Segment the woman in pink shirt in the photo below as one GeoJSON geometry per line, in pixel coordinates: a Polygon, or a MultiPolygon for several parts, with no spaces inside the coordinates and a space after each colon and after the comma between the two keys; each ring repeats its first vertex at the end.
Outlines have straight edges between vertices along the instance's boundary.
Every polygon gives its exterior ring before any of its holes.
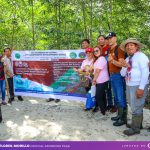
{"type": "Polygon", "coordinates": [[[109,78],[108,70],[107,66],[107,62],[105,58],[106,57],[101,56],[101,52],[99,48],[99,47],[96,46],[94,49],[93,53],[96,58],[95,62],[94,63],[94,76],[92,84],[95,85],[96,85],[96,94],[95,99],[96,97],[96,102],[98,105],[102,114],[105,115],[107,102],[106,101],[106,95],[105,91],[106,91],[109,78]]]}

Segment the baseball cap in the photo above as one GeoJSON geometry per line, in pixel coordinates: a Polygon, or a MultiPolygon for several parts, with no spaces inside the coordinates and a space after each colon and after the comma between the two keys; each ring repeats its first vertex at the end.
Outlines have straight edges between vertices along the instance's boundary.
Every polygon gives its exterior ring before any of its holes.
{"type": "Polygon", "coordinates": [[[86,48],[85,53],[89,52],[93,52],[93,48],[86,48]]]}
{"type": "Polygon", "coordinates": [[[106,35],[106,39],[112,37],[116,37],[116,33],[114,32],[110,32],[106,35]]]}

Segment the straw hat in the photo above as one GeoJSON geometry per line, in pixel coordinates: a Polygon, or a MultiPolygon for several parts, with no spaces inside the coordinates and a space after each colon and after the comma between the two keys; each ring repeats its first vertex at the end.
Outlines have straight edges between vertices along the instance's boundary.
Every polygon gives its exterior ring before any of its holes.
{"type": "Polygon", "coordinates": [[[138,45],[140,49],[143,47],[143,44],[140,42],[135,38],[130,38],[125,41],[121,43],[120,48],[123,50],[125,50],[126,45],[129,43],[133,43],[138,45]]]}

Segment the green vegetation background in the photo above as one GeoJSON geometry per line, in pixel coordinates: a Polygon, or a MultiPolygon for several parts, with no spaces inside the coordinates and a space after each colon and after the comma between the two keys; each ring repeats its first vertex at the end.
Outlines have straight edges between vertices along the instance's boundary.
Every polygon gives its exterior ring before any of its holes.
{"type": "Polygon", "coordinates": [[[150,0],[0,0],[0,42],[1,52],[3,49],[7,45],[14,49],[21,50],[31,50],[35,49],[38,50],[61,49],[77,49],[81,47],[81,40],[85,38],[89,38],[92,46],[96,45],[97,36],[101,33],[106,34],[110,31],[116,31],[118,38],[118,43],[130,37],[134,37],[138,38],[141,42],[145,44],[144,51],[150,56],[150,0]]]}

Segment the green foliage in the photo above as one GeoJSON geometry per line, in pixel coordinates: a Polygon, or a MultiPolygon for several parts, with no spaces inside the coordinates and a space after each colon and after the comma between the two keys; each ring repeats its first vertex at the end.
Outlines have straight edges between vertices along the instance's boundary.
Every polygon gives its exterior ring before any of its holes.
{"type": "Polygon", "coordinates": [[[95,45],[97,41],[96,40],[100,32],[106,34],[110,31],[115,31],[118,36],[118,43],[130,37],[137,37],[140,41],[146,45],[145,52],[150,55],[150,2],[146,0],[103,0],[99,1],[95,0],[0,0],[1,7],[0,12],[0,46],[2,50],[7,42],[8,46],[14,47],[19,50],[30,50],[34,48],[38,50],[55,49],[76,49],[80,48],[80,43],[83,38],[90,38],[92,45],[95,45]]]}

